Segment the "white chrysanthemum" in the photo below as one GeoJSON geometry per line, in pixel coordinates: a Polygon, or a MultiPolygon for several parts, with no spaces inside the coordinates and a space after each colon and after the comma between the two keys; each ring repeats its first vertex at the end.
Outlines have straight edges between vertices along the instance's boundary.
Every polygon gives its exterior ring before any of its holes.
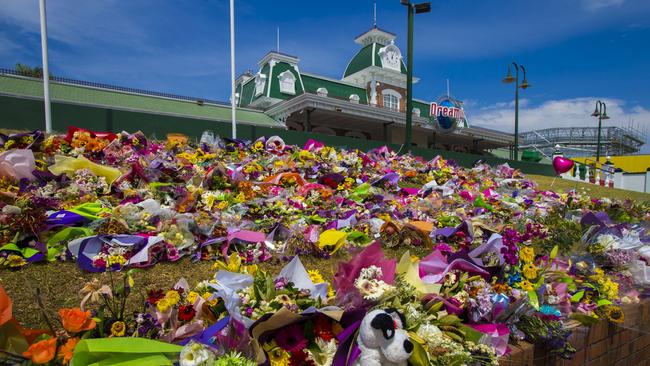
{"type": "Polygon", "coordinates": [[[602,235],[600,235],[597,239],[597,243],[602,246],[605,250],[616,249],[618,248],[618,239],[612,235],[606,234],[602,235]]]}
{"type": "Polygon", "coordinates": [[[305,351],[308,355],[306,359],[318,366],[331,366],[333,362],[335,354],[337,350],[337,345],[335,337],[328,342],[320,338],[316,338],[315,342],[318,347],[318,351],[311,349],[305,349],[305,351]]]}
{"type": "Polygon", "coordinates": [[[361,269],[360,273],[359,278],[368,279],[378,279],[382,277],[383,276],[383,272],[381,268],[377,266],[373,265],[370,266],[362,269],[361,269]]]}
{"type": "Polygon", "coordinates": [[[214,355],[208,348],[198,343],[194,342],[190,342],[181,350],[180,357],[180,366],[208,366],[213,364],[215,360],[214,355]]]}
{"type": "Polygon", "coordinates": [[[432,324],[428,323],[424,323],[418,328],[417,333],[418,336],[428,342],[429,342],[435,338],[442,337],[442,331],[436,326],[432,324]]]}

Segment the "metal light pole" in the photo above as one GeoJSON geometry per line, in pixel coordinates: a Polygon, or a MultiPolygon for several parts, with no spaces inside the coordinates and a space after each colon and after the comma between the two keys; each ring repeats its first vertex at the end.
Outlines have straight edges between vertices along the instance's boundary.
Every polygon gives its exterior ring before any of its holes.
{"type": "Polygon", "coordinates": [[[519,65],[513,61],[511,65],[514,65],[516,72],[516,76],[514,77],[512,76],[510,64],[508,67],[508,72],[507,77],[503,79],[503,83],[508,83],[515,82],[515,123],[514,160],[517,161],[519,160],[518,149],[519,151],[519,128],[518,113],[519,109],[518,105],[519,93],[519,89],[526,89],[531,85],[527,82],[526,75],[526,71],[523,65],[519,65]],[[521,69],[523,73],[523,79],[520,85],[519,80],[519,70],[521,69]]]}
{"type": "Polygon", "coordinates": [[[46,133],[51,133],[52,131],[51,109],[49,89],[49,70],[48,57],[47,34],[46,11],[46,7],[45,0],[40,0],[39,2],[41,35],[42,53],[43,84],[44,105],[45,113],[45,127],[46,133]]]}
{"type": "Polygon", "coordinates": [[[414,14],[417,14],[430,12],[431,6],[429,2],[415,4],[411,4],[409,0],[400,0],[401,4],[407,6],[408,22],[407,49],[407,95],[406,118],[406,131],[405,144],[408,152],[411,152],[412,140],[412,122],[413,100],[412,94],[413,84],[413,22],[414,14]]]}
{"type": "Polygon", "coordinates": [[[231,65],[231,112],[232,134],[232,138],[236,140],[236,100],[235,71],[235,44],[234,21],[234,0],[230,0],[230,31],[231,65]]]}
{"type": "Polygon", "coordinates": [[[606,112],[606,104],[598,99],[595,110],[590,116],[598,117],[599,122],[598,123],[597,139],[596,156],[596,161],[599,162],[600,156],[601,134],[601,127],[603,119],[610,119],[606,112]]]}

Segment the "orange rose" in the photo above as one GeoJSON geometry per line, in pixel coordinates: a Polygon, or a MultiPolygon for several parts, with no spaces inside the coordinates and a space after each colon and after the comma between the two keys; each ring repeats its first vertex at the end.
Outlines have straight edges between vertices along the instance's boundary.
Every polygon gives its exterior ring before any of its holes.
{"type": "Polygon", "coordinates": [[[49,338],[33,344],[23,354],[23,356],[30,358],[34,363],[39,364],[47,363],[53,359],[56,351],[57,338],[49,338]]]}
{"type": "Polygon", "coordinates": [[[79,338],[70,338],[64,345],[60,347],[57,356],[57,358],[62,359],[64,365],[69,363],[73,356],[74,349],[76,346],[79,340],[79,338]]]}
{"type": "Polygon", "coordinates": [[[90,311],[83,311],[79,308],[65,309],[59,309],[59,314],[62,321],[63,327],[69,332],[73,333],[77,333],[95,328],[96,324],[94,320],[91,317],[90,311]]]}

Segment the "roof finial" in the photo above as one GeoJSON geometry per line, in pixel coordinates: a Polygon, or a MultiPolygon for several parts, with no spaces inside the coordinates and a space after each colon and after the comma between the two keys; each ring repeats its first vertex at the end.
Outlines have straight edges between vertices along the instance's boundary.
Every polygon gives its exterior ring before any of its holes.
{"type": "Polygon", "coordinates": [[[373,27],[376,28],[377,26],[377,12],[376,1],[374,1],[373,4],[373,27]]]}
{"type": "Polygon", "coordinates": [[[447,85],[447,97],[450,98],[450,88],[449,79],[446,79],[447,85]]]}
{"type": "Polygon", "coordinates": [[[277,53],[280,53],[280,31],[279,27],[277,27],[276,42],[277,53]]]}

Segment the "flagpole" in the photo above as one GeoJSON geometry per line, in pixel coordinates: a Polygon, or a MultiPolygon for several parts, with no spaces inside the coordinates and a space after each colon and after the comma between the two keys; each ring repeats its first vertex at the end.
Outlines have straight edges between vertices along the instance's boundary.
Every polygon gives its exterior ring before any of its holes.
{"type": "Polygon", "coordinates": [[[52,131],[51,111],[50,106],[49,79],[48,53],[47,40],[46,8],[45,0],[39,0],[40,16],[41,37],[42,53],[43,86],[45,117],[45,127],[46,133],[51,133],[52,131]]]}
{"type": "Polygon", "coordinates": [[[234,21],[234,0],[230,0],[230,37],[231,59],[231,110],[232,132],[232,138],[236,140],[236,102],[235,98],[236,94],[235,77],[235,44],[234,21]]]}

